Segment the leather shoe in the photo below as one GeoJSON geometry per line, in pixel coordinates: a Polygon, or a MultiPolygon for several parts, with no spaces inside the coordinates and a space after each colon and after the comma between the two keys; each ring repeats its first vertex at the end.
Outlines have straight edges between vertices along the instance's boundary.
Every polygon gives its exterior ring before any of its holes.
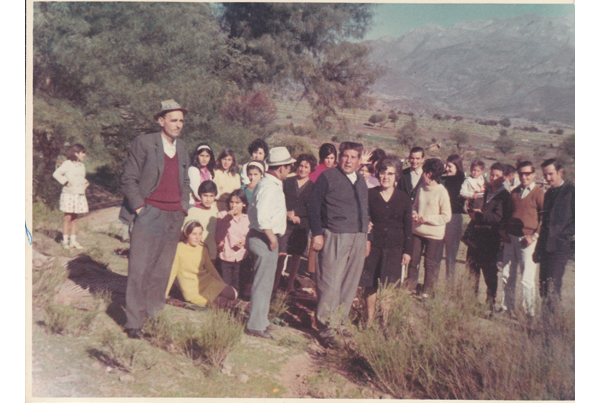
{"type": "Polygon", "coordinates": [[[252,336],[274,340],[274,336],[271,334],[266,330],[265,331],[253,330],[246,328],[244,331],[245,334],[252,336]]]}
{"type": "Polygon", "coordinates": [[[277,329],[277,327],[271,324],[269,324],[266,329],[266,331],[270,332],[278,330],[277,329]]]}
{"type": "Polygon", "coordinates": [[[143,336],[143,334],[140,328],[127,328],[126,331],[127,336],[132,339],[141,339],[143,336]]]}

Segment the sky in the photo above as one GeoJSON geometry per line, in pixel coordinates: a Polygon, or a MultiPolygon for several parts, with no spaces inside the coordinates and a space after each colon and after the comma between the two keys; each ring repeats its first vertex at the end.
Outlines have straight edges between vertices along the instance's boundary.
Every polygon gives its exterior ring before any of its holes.
{"type": "Polygon", "coordinates": [[[573,14],[575,8],[572,4],[544,5],[538,4],[534,5],[530,4],[380,4],[375,7],[374,13],[373,28],[364,38],[368,40],[377,39],[384,36],[398,37],[415,28],[430,24],[435,24],[445,28],[465,20],[500,19],[505,19],[527,14],[537,14],[556,17],[568,14],[573,14]]]}

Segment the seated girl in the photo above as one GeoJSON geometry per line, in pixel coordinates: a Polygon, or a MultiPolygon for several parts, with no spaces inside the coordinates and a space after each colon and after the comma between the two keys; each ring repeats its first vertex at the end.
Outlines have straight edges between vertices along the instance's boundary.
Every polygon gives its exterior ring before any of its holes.
{"type": "Polygon", "coordinates": [[[167,297],[176,277],[185,300],[200,306],[224,306],[237,298],[237,291],[223,281],[209,258],[207,250],[201,242],[203,229],[202,225],[196,221],[188,221],[184,226],[173,264],[166,293],[167,297]]]}

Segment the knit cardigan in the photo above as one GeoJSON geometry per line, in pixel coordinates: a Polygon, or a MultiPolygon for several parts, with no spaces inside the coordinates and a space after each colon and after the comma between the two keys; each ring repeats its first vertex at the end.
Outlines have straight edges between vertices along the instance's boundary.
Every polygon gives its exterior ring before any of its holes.
{"type": "Polygon", "coordinates": [[[412,226],[413,233],[422,237],[438,240],[443,240],[445,233],[445,227],[452,217],[452,213],[450,201],[448,193],[446,189],[443,185],[437,184],[427,186],[423,184],[417,193],[413,206],[413,212],[417,212],[419,216],[423,216],[427,219],[427,223],[422,224],[413,221],[412,226]]]}

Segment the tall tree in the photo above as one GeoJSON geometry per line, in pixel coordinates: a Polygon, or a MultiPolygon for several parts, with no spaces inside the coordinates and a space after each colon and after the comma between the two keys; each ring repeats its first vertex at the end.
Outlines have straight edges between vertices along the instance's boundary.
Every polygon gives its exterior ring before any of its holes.
{"type": "MultiPolygon", "coordinates": [[[[103,161],[117,176],[133,136],[159,130],[152,118],[162,100],[173,98],[191,111],[186,118],[185,139],[192,143],[202,138],[222,146],[226,145],[244,150],[243,127],[225,122],[220,112],[224,102],[250,81],[265,62],[262,58],[244,53],[242,43],[224,35],[213,17],[209,5],[201,3],[134,3],[130,2],[90,3],[34,3],[33,71],[34,119],[34,184],[54,183],[49,181],[58,153],[74,142],[83,143],[88,149],[89,159],[103,161]]],[[[56,198],[56,187],[34,187],[35,196],[51,203],[56,198]]]]}
{"type": "Polygon", "coordinates": [[[329,116],[343,121],[337,110],[365,106],[371,101],[365,94],[380,72],[367,58],[370,50],[367,46],[346,41],[361,39],[369,28],[372,18],[371,4],[281,3],[224,3],[222,21],[231,38],[241,39],[245,42],[244,54],[259,56],[265,60],[264,69],[256,73],[256,81],[267,83],[300,85],[303,91],[302,96],[308,100],[313,110],[312,118],[317,128],[327,127],[329,116]]]}

